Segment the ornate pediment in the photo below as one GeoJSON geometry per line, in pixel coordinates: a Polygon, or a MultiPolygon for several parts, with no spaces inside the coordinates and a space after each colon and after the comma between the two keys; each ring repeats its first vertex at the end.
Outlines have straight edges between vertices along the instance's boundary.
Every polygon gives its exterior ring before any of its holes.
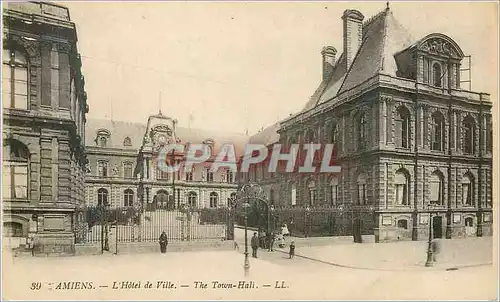
{"type": "Polygon", "coordinates": [[[419,42],[418,47],[419,50],[435,55],[447,57],[450,57],[461,60],[464,56],[463,52],[455,41],[445,35],[441,34],[431,34],[426,37],[419,42]]]}

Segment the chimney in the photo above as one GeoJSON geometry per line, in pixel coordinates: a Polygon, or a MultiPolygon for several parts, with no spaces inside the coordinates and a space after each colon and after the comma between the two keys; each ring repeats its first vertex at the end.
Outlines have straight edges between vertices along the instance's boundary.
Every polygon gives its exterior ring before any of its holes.
{"type": "Polygon", "coordinates": [[[343,49],[345,57],[346,66],[346,70],[349,69],[358,50],[361,44],[362,38],[362,22],[364,17],[359,11],[355,10],[345,10],[342,17],[343,21],[343,49]]]}
{"type": "Polygon", "coordinates": [[[335,64],[335,57],[337,53],[337,51],[334,47],[330,46],[327,46],[323,48],[321,52],[323,61],[323,80],[327,80],[331,75],[333,71],[333,68],[335,64]]]}

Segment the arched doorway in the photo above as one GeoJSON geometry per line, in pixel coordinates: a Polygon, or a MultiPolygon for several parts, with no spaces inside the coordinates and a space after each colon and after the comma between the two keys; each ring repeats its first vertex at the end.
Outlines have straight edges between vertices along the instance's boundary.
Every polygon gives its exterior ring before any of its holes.
{"type": "Polygon", "coordinates": [[[167,191],[163,190],[159,190],[153,199],[153,208],[155,208],[171,210],[175,208],[175,206],[172,199],[170,195],[167,191]]]}

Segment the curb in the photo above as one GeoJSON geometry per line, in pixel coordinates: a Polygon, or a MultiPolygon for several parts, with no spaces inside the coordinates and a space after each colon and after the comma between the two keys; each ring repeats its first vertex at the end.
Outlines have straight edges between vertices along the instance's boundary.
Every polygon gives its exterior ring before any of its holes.
{"type": "MultiPolygon", "coordinates": [[[[492,262],[486,263],[474,264],[464,265],[460,265],[449,267],[423,267],[419,266],[418,268],[410,269],[397,269],[381,268],[377,268],[361,267],[341,264],[314,258],[298,254],[295,254],[296,257],[298,257],[309,260],[337,267],[353,269],[361,270],[380,271],[395,271],[399,272],[418,271],[455,271],[461,268],[468,268],[484,266],[492,265],[492,262]]],[[[286,251],[275,249],[275,251],[282,252],[280,253],[288,254],[286,251]]]]}

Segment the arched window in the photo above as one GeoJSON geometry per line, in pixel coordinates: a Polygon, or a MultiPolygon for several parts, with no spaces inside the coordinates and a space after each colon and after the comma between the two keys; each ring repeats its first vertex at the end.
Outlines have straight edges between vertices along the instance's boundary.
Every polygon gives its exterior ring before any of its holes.
{"type": "Polygon", "coordinates": [[[108,192],[106,189],[102,188],[99,188],[97,194],[98,192],[98,206],[105,206],[109,205],[108,200],[108,192]]]}
{"type": "Polygon", "coordinates": [[[124,192],[124,206],[127,207],[132,207],[134,202],[134,192],[130,189],[126,189],[124,192]]]}
{"type": "Polygon", "coordinates": [[[124,178],[132,178],[133,176],[133,170],[132,163],[128,162],[126,162],[123,164],[124,178]]]}
{"type": "Polygon", "coordinates": [[[441,172],[437,170],[431,174],[430,180],[429,178],[430,194],[430,200],[431,204],[433,204],[442,205],[444,201],[443,200],[443,176],[441,172]]]}
{"type": "Polygon", "coordinates": [[[363,205],[366,204],[366,178],[364,174],[359,174],[357,178],[357,200],[359,205],[363,205]]]}
{"type": "Polygon", "coordinates": [[[439,151],[443,151],[444,149],[444,119],[443,114],[437,111],[432,114],[432,125],[431,123],[432,130],[431,128],[432,134],[432,142],[431,149],[434,150],[439,151]]]}
{"type": "Polygon", "coordinates": [[[340,148],[339,134],[338,125],[335,123],[333,123],[330,128],[330,142],[333,146],[333,151],[332,155],[335,156],[337,155],[338,151],[340,148]]]}
{"type": "Polygon", "coordinates": [[[218,194],[215,192],[211,192],[210,195],[210,208],[217,208],[218,204],[218,194]]]}
{"type": "Polygon", "coordinates": [[[188,194],[188,203],[191,208],[196,208],[197,206],[197,196],[196,192],[190,191],[188,194]]]}
{"type": "Polygon", "coordinates": [[[396,172],[395,179],[395,197],[396,205],[409,205],[409,198],[408,194],[409,190],[409,180],[408,173],[405,169],[401,169],[396,172]]]}
{"type": "Polygon", "coordinates": [[[132,145],[130,137],[126,137],[124,140],[123,145],[126,146],[130,146],[132,145]]]}
{"type": "Polygon", "coordinates": [[[474,120],[471,116],[467,116],[464,120],[463,125],[463,152],[466,154],[473,154],[474,152],[475,147],[474,140],[475,128],[475,124],[474,120]]]}
{"type": "Polygon", "coordinates": [[[98,176],[101,177],[107,177],[108,175],[108,162],[104,160],[99,160],[98,163],[98,167],[97,172],[98,170],[98,176]]]}
{"type": "Polygon", "coordinates": [[[153,203],[156,203],[156,207],[163,209],[168,208],[173,208],[174,206],[172,205],[171,198],[169,198],[169,195],[167,191],[163,190],[159,190],[153,199],[153,203]]]}
{"type": "Polygon", "coordinates": [[[296,193],[296,185],[295,183],[291,183],[290,186],[290,191],[291,205],[294,206],[297,204],[296,193]]]}
{"type": "Polygon", "coordinates": [[[26,146],[17,140],[5,140],[3,148],[3,190],[3,199],[28,199],[29,170],[29,163],[30,155],[26,146]]]}
{"type": "Polygon", "coordinates": [[[465,220],[465,226],[468,227],[473,227],[473,218],[471,217],[466,217],[465,220]]]}
{"type": "Polygon", "coordinates": [[[441,65],[437,62],[433,64],[433,85],[437,87],[442,87],[442,74],[441,65]]]}
{"type": "Polygon", "coordinates": [[[466,206],[474,206],[474,200],[473,196],[474,192],[474,181],[473,177],[470,173],[466,173],[463,178],[461,183],[462,187],[462,204],[466,206]]]}
{"type": "Polygon", "coordinates": [[[338,202],[338,179],[336,176],[332,176],[330,179],[330,191],[331,205],[333,206],[337,204],[338,202]]]}
{"type": "Polygon", "coordinates": [[[309,198],[309,205],[313,206],[315,204],[316,194],[316,186],[314,181],[312,180],[310,180],[308,184],[309,198]]]}
{"type": "Polygon", "coordinates": [[[366,120],[365,113],[363,112],[359,112],[356,117],[355,122],[356,135],[358,151],[359,150],[365,149],[367,137],[365,136],[367,135],[366,130],[366,120]]]}
{"type": "Polygon", "coordinates": [[[24,237],[23,226],[21,223],[15,222],[4,222],[3,225],[3,236],[6,237],[24,237]]]}
{"type": "Polygon", "coordinates": [[[402,148],[409,148],[410,130],[410,112],[406,107],[402,106],[397,110],[396,127],[396,146],[402,148]]]}
{"type": "Polygon", "coordinates": [[[3,107],[6,108],[28,109],[28,63],[26,57],[21,52],[12,50],[4,49],[3,52],[3,61],[2,84],[2,93],[3,107]]]}

